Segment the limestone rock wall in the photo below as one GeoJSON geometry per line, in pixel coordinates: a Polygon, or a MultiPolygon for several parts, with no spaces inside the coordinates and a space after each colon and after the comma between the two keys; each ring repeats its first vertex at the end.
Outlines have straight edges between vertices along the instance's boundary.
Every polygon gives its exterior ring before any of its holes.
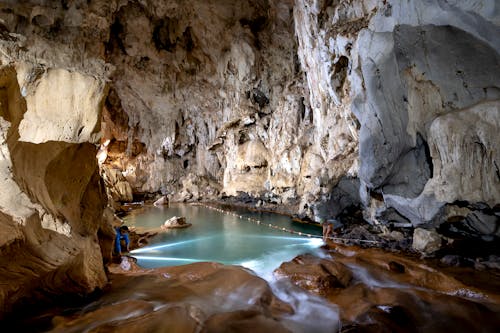
{"type": "Polygon", "coordinates": [[[59,68],[40,68],[23,61],[12,61],[5,48],[0,64],[0,267],[0,318],[12,310],[13,306],[26,305],[41,299],[53,298],[65,293],[86,294],[104,286],[106,282],[101,252],[98,240],[98,233],[103,227],[102,212],[106,202],[97,166],[95,145],[88,142],[96,139],[100,125],[100,111],[105,89],[104,81],[90,76],[59,68]]]}
{"type": "MultiPolygon", "coordinates": [[[[231,195],[243,192],[258,196],[271,190],[272,185],[265,186],[272,168],[282,169],[277,160],[291,151],[295,160],[295,173],[278,174],[276,178],[290,178],[288,182],[293,183],[302,153],[296,151],[290,141],[300,122],[296,109],[301,107],[301,74],[295,54],[296,45],[293,36],[292,2],[271,4],[266,1],[241,1],[236,3],[220,1],[195,1],[183,2],[165,1],[142,6],[130,3],[119,10],[113,23],[117,30],[111,30],[108,59],[117,66],[112,85],[121,104],[111,112],[126,114],[128,119],[128,150],[133,139],[146,144],[147,152],[133,159],[123,169],[137,191],[161,191],[171,194],[176,193],[185,178],[198,179],[195,183],[218,183],[224,193],[231,195]],[[269,149],[281,154],[268,154],[269,149]]],[[[205,189],[184,188],[184,192],[196,192],[201,194],[218,193],[218,187],[210,186],[205,189]]],[[[186,193],[189,198],[194,193],[186,193]]]]}
{"type": "MultiPolygon", "coordinates": [[[[90,88],[84,75],[109,77],[109,91],[103,106],[102,142],[110,140],[105,165],[120,171],[135,193],[161,192],[181,201],[222,196],[241,196],[289,207],[292,211],[315,219],[338,215],[350,207],[363,208],[367,220],[378,222],[410,222],[415,225],[446,220],[455,202],[482,203],[477,206],[466,204],[469,213],[493,209],[498,203],[497,140],[490,133],[498,124],[472,120],[481,108],[493,120],[498,110],[498,6],[488,0],[444,2],[436,0],[398,2],[370,0],[330,1],[326,0],[236,1],[91,1],[7,2],[2,11],[2,45],[12,57],[39,66],[23,75],[29,81],[41,75],[63,77],[58,69],[74,69],[68,75],[90,88]],[[476,126],[461,139],[450,137],[458,127],[448,123],[456,112],[476,126]],[[55,69],[40,72],[39,67],[55,69]],[[471,164],[481,166],[468,171],[471,164]]],[[[63,97],[67,88],[80,94],[86,106],[76,106],[68,99],[60,107],[72,107],[74,114],[68,113],[63,137],[76,141],[91,140],[95,94],[102,89],[98,85],[83,93],[78,86],[59,88],[63,97]]],[[[33,141],[44,140],[37,131],[29,134],[22,129],[29,122],[43,125],[38,108],[43,106],[46,87],[38,86],[30,95],[35,106],[20,124],[21,136],[33,141]]]]}
{"type": "Polygon", "coordinates": [[[299,20],[308,13],[291,1],[187,2],[163,1],[141,6],[130,2],[116,13],[108,45],[108,60],[116,66],[112,87],[114,94],[106,106],[117,121],[105,124],[110,130],[109,139],[128,142],[122,148],[131,158],[120,167],[136,192],[162,191],[176,199],[194,200],[219,195],[253,197],[258,200],[291,206],[294,211],[314,217],[318,213],[311,203],[324,201],[335,184],[345,175],[355,178],[357,171],[357,123],[350,110],[349,83],[346,79],[349,64],[342,54],[331,54],[328,59],[329,74],[314,62],[326,60],[320,57],[325,48],[320,43],[313,57],[309,57],[310,39],[317,31],[309,31],[307,36],[302,36],[302,29],[314,29],[299,20]],[[332,86],[324,89],[322,76],[313,76],[317,73],[336,76],[332,86]],[[134,157],[132,152],[136,141],[144,143],[147,151],[134,157]]]}
{"type": "MultiPolygon", "coordinates": [[[[487,101],[491,115],[497,113],[498,64],[498,9],[487,1],[442,4],[438,1],[414,2],[349,1],[241,2],[235,4],[192,1],[187,5],[166,1],[142,6],[130,3],[120,8],[115,17],[108,44],[108,60],[116,65],[113,102],[106,104],[119,123],[108,127],[116,133],[108,137],[128,143],[121,147],[131,158],[120,167],[136,192],[160,191],[180,200],[193,200],[221,195],[251,197],[266,202],[290,206],[294,212],[316,219],[340,214],[350,207],[360,207],[366,211],[365,218],[373,222],[409,222],[415,225],[441,222],[449,218],[456,202],[481,203],[489,212],[498,204],[497,141],[488,135],[467,149],[454,152],[454,162],[443,161],[443,150],[449,151],[452,129],[441,132],[438,145],[432,133],[433,122],[446,115],[487,101]],[[144,153],[133,154],[138,143],[145,144],[144,153]],[[484,165],[482,174],[477,174],[471,164],[484,165]],[[441,185],[450,180],[460,188],[441,185]],[[475,176],[462,177],[465,168],[475,176]],[[447,164],[445,176],[438,166],[447,164]],[[474,161],[466,161],[473,149],[474,161]],[[462,193],[443,195],[458,190],[462,193]]],[[[484,127],[485,122],[474,122],[478,134],[498,127],[495,123],[484,127]]],[[[476,212],[478,206],[469,206],[467,214],[476,212]]],[[[470,134],[463,144],[467,146],[474,136],[470,134]]]]}
{"type": "Polygon", "coordinates": [[[458,1],[451,3],[439,1],[312,1],[295,1],[295,23],[299,46],[298,52],[306,75],[312,111],[325,109],[343,120],[331,130],[331,121],[321,121],[319,128],[327,129],[336,141],[349,134],[356,139],[359,149],[359,166],[358,179],[349,179],[353,169],[341,168],[342,179],[315,211],[327,216],[337,215],[346,207],[359,203],[364,211],[365,219],[372,223],[403,223],[437,225],[447,220],[468,220],[471,228],[478,231],[482,225],[473,217],[479,215],[497,231],[499,226],[498,212],[500,181],[498,170],[498,148],[500,141],[495,133],[498,129],[499,101],[499,36],[500,8],[492,1],[458,1]],[[343,127],[344,133],[334,132],[343,127]]]}
{"type": "MultiPolygon", "coordinates": [[[[385,207],[393,207],[414,225],[432,223],[437,225],[451,216],[446,212],[455,204],[467,205],[472,211],[485,208],[494,219],[500,198],[500,179],[497,168],[499,139],[495,133],[498,129],[500,78],[499,29],[500,9],[491,1],[459,1],[452,3],[430,1],[388,2],[377,11],[366,28],[357,35],[358,65],[356,70],[364,82],[353,89],[353,111],[361,123],[359,147],[360,151],[360,179],[367,192],[376,191],[384,196],[385,207]]],[[[368,195],[364,202],[369,205],[368,195]]]]}

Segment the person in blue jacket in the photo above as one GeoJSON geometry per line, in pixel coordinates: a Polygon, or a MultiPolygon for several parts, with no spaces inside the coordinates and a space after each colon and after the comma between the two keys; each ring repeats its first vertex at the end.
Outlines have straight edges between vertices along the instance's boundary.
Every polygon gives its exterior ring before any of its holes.
{"type": "Polygon", "coordinates": [[[115,247],[115,253],[119,255],[122,255],[122,242],[124,242],[126,249],[127,252],[129,252],[129,244],[130,242],[129,237],[129,233],[128,235],[129,230],[127,226],[122,226],[118,228],[116,228],[115,247]]]}

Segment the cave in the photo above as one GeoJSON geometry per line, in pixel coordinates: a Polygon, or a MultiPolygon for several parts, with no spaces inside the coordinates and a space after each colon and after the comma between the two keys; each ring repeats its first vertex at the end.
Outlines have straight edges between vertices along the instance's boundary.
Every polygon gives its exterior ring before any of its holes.
{"type": "Polygon", "coordinates": [[[500,13],[492,1],[447,1],[215,0],[103,1],[103,0],[3,1],[0,8],[0,321],[28,332],[120,331],[235,332],[346,332],[350,331],[413,332],[496,332],[500,326],[500,138],[500,13]]]}

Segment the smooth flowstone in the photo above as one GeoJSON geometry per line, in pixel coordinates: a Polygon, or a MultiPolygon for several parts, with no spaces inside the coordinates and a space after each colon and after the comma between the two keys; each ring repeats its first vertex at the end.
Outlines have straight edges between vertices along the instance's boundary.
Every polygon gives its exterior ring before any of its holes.
{"type": "Polygon", "coordinates": [[[337,288],[344,288],[348,286],[352,279],[352,275],[350,271],[344,264],[329,260],[318,258],[311,255],[299,255],[291,261],[283,263],[274,273],[276,277],[287,277],[295,284],[304,289],[311,291],[320,295],[325,295],[337,288]]]}
{"type": "Polygon", "coordinates": [[[464,332],[495,332],[500,324],[500,297],[498,281],[498,271],[479,272],[472,269],[463,268],[452,270],[445,268],[441,269],[430,262],[377,249],[362,249],[357,247],[332,244],[326,255],[321,258],[310,255],[301,255],[288,262],[282,264],[274,273],[280,278],[288,278],[299,287],[322,296],[338,306],[343,327],[346,331],[391,332],[441,332],[445,331],[464,332]],[[489,274],[490,278],[483,276],[489,274]]]}
{"type": "MultiPolygon", "coordinates": [[[[52,320],[54,326],[49,332],[81,332],[85,331],[102,332],[247,332],[251,330],[258,332],[290,332],[279,320],[293,312],[291,307],[274,296],[267,282],[243,268],[207,262],[152,270],[141,270],[136,266],[126,274],[112,274],[110,288],[99,300],[72,314],[57,317],[52,320]]],[[[114,271],[119,271],[119,267],[115,267],[114,271]]]]}

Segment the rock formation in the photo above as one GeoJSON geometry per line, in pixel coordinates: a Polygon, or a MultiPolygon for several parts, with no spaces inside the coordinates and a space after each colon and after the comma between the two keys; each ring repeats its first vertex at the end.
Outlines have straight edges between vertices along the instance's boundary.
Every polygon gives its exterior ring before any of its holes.
{"type": "Polygon", "coordinates": [[[191,226],[192,224],[186,222],[186,218],[184,217],[173,216],[173,217],[165,221],[163,225],[162,224],[161,229],[184,228],[191,226]]]}
{"type": "MultiPolygon", "coordinates": [[[[421,261],[373,248],[364,250],[354,247],[347,247],[335,244],[330,250],[330,255],[320,259],[311,255],[303,255],[283,264],[274,273],[280,277],[288,277],[295,285],[326,298],[339,306],[342,330],[365,331],[424,332],[438,332],[444,329],[462,332],[482,330],[494,332],[499,324],[497,313],[500,309],[498,305],[499,300],[498,286],[489,286],[484,281],[478,284],[478,276],[466,269],[455,271],[449,271],[436,267],[435,263],[421,261]],[[476,323],[481,323],[479,329],[476,323]]],[[[495,281],[496,272],[489,278],[495,281]]]]}
{"type": "Polygon", "coordinates": [[[254,330],[261,332],[291,332],[286,323],[286,316],[293,312],[290,306],[274,296],[268,284],[263,280],[240,267],[228,266],[212,263],[199,263],[183,266],[163,268],[152,272],[136,271],[129,276],[111,275],[113,288],[106,297],[101,299],[88,308],[82,316],[75,318],[61,316],[56,319],[57,324],[50,332],[77,332],[88,329],[121,332],[134,331],[145,332],[158,331],[181,332],[229,332],[236,331],[243,332],[254,330]],[[241,299],[233,296],[234,294],[242,295],[241,299]]]}
{"type": "Polygon", "coordinates": [[[290,262],[283,263],[274,273],[278,278],[287,277],[295,284],[302,288],[321,295],[325,295],[330,289],[347,287],[350,283],[352,279],[352,275],[348,268],[341,263],[318,258],[311,255],[302,255],[295,258],[290,262]]]}
{"type": "Polygon", "coordinates": [[[12,63],[2,57],[0,73],[0,189],[0,224],[1,228],[0,245],[1,250],[0,273],[0,314],[8,313],[14,304],[49,297],[63,293],[85,294],[104,286],[106,281],[100,247],[97,240],[98,234],[103,228],[102,212],[106,202],[95,159],[96,147],[87,141],[94,141],[99,130],[100,99],[104,97],[105,84],[102,80],[61,69],[41,69],[27,63],[12,63]]]}
{"type": "Polygon", "coordinates": [[[442,240],[439,234],[434,230],[428,230],[419,228],[415,228],[413,238],[412,248],[423,253],[429,254],[434,252],[440,249],[441,247],[442,240]]]}
{"type": "Polygon", "coordinates": [[[358,35],[359,54],[360,64],[359,70],[364,79],[366,89],[355,92],[353,109],[362,125],[360,135],[360,178],[367,191],[377,190],[383,194],[385,206],[394,208],[414,225],[442,222],[446,217],[445,207],[461,202],[470,202],[469,214],[477,210],[494,208],[500,197],[500,179],[497,172],[499,139],[492,130],[499,125],[498,91],[499,47],[498,32],[498,11],[493,7],[474,5],[464,2],[443,5],[438,1],[387,4],[383,12],[379,11],[372,21],[370,27],[358,35]]]}
{"type": "Polygon", "coordinates": [[[500,179],[498,175],[498,100],[499,72],[498,10],[485,2],[440,5],[439,1],[398,3],[371,1],[336,2],[304,0],[275,2],[257,1],[234,3],[191,1],[182,5],[172,0],[144,5],[129,3],[113,13],[105,60],[116,67],[106,105],[105,135],[119,154],[120,167],[136,192],[161,192],[176,200],[196,200],[224,196],[244,196],[270,204],[286,205],[295,213],[317,220],[324,216],[338,216],[352,208],[362,208],[369,223],[410,223],[414,226],[437,226],[444,221],[460,219],[479,232],[485,220],[497,230],[500,179]]]}
{"type": "Polygon", "coordinates": [[[106,234],[100,216],[105,202],[95,159],[97,143],[106,148],[99,156],[111,188],[110,197],[117,201],[129,200],[134,194],[159,193],[174,201],[233,197],[282,209],[314,220],[340,217],[355,210],[362,211],[366,221],[373,224],[396,224],[441,229],[444,222],[453,222],[452,227],[491,243],[500,236],[499,216],[500,198],[499,146],[500,104],[500,11],[495,1],[481,0],[470,1],[282,0],[189,0],[137,1],[115,0],[70,0],[22,1],[4,0],[0,5],[0,243],[2,258],[16,258],[0,263],[1,281],[16,281],[0,288],[0,302],[7,308],[35,290],[23,288],[37,278],[43,290],[86,293],[105,284],[97,236],[106,234]]]}

